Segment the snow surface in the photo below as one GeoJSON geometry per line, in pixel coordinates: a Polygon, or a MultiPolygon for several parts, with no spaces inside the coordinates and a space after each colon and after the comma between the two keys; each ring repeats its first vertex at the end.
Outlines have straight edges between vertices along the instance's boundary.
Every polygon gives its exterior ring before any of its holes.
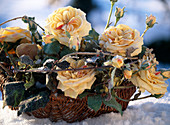
{"type": "MultiPolygon", "coordinates": [[[[124,112],[123,116],[117,113],[110,113],[99,116],[100,117],[90,119],[90,118],[85,120],[81,122],[72,123],[71,125],[120,125],[169,125],[170,123],[170,94],[169,92],[164,95],[164,97],[160,99],[150,98],[147,99],[130,102],[128,108],[124,112]]],[[[22,116],[17,117],[17,111],[12,111],[7,107],[6,106],[3,110],[2,107],[3,104],[1,99],[0,104],[0,125],[70,125],[70,124],[63,121],[53,123],[48,119],[38,119],[32,116],[27,116],[26,114],[20,115],[22,116]]]]}

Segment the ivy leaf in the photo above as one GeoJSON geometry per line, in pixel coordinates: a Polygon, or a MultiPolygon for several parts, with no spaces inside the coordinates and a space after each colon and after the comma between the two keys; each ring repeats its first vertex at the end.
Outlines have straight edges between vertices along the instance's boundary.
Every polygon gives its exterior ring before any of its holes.
{"type": "Polygon", "coordinates": [[[54,91],[55,91],[56,87],[53,83],[53,79],[51,75],[47,74],[46,75],[46,86],[49,90],[54,91]]]}
{"type": "Polygon", "coordinates": [[[98,111],[100,108],[102,104],[102,99],[101,95],[96,95],[92,96],[89,96],[87,101],[88,105],[88,107],[94,110],[94,111],[98,111]]]}
{"type": "Polygon", "coordinates": [[[56,65],[60,68],[63,69],[67,69],[70,65],[70,63],[66,61],[64,61],[54,64],[56,65]]]}
{"type": "Polygon", "coordinates": [[[69,32],[67,31],[65,31],[66,34],[69,39],[71,38],[71,36],[69,32]]]}
{"type": "Polygon", "coordinates": [[[118,103],[114,97],[112,97],[111,100],[107,101],[103,100],[103,103],[107,106],[115,108],[116,110],[120,112],[121,115],[123,115],[122,106],[118,103]]]}
{"type": "Polygon", "coordinates": [[[83,98],[90,94],[89,92],[88,92],[84,92],[78,96],[81,100],[83,98]]]}
{"type": "Polygon", "coordinates": [[[35,95],[32,95],[26,99],[22,101],[21,102],[19,105],[19,110],[17,114],[18,116],[22,114],[24,112],[31,112],[40,108],[42,108],[46,106],[46,105],[49,101],[49,97],[50,93],[46,91],[41,91],[41,92],[35,95]]]}
{"type": "Polygon", "coordinates": [[[164,96],[163,94],[155,94],[152,96],[158,99],[164,96]]]}
{"type": "Polygon", "coordinates": [[[26,90],[33,86],[35,83],[34,77],[33,76],[31,72],[31,76],[30,81],[24,84],[26,90]]]}
{"type": "Polygon", "coordinates": [[[89,40],[92,39],[97,41],[99,37],[99,34],[92,28],[93,29],[89,31],[89,35],[85,37],[88,41],[89,40]]]}
{"type": "Polygon", "coordinates": [[[22,55],[20,58],[21,63],[23,63],[27,65],[31,65],[31,67],[34,63],[32,59],[30,57],[26,55],[22,55]]]}
{"type": "Polygon", "coordinates": [[[22,81],[18,81],[14,82],[9,82],[5,84],[3,88],[4,97],[4,101],[3,105],[4,103],[3,107],[7,106],[6,105],[10,106],[15,107],[19,105],[20,101],[22,101],[23,98],[24,100],[24,95],[25,91],[24,82],[22,81]]]}
{"type": "Polygon", "coordinates": [[[75,50],[68,48],[70,47],[64,46],[61,51],[60,53],[60,57],[62,57],[70,53],[76,52],[75,51],[75,50]]]}
{"type": "Polygon", "coordinates": [[[56,40],[51,43],[44,45],[43,49],[46,54],[51,55],[57,55],[59,53],[60,49],[60,43],[56,40]]]}
{"type": "Polygon", "coordinates": [[[145,54],[145,52],[147,48],[146,46],[142,46],[142,52],[137,56],[141,59],[145,54]]]}

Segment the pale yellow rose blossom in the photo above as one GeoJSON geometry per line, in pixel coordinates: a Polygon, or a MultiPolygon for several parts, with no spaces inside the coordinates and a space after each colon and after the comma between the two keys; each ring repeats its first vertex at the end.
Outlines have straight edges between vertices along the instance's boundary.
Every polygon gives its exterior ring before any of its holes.
{"type": "Polygon", "coordinates": [[[122,56],[126,56],[126,52],[128,48],[129,49],[133,47],[135,49],[131,54],[131,56],[135,56],[139,54],[141,52],[143,43],[143,39],[140,35],[140,32],[135,29],[131,29],[129,26],[122,24],[121,24],[116,27],[111,26],[105,30],[103,34],[100,37],[100,43],[99,43],[101,47],[105,48],[106,50],[115,54],[121,55],[122,56]]]}
{"type": "Polygon", "coordinates": [[[120,68],[123,66],[124,62],[124,60],[122,56],[117,55],[113,57],[112,60],[107,60],[109,61],[105,62],[104,63],[105,66],[112,65],[113,67],[120,68]]]}
{"type": "Polygon", "coordinates": [[[75,47],[75,49],[78,50],[83,36],[85,36],[89,34],[89,30],[91,30],[91,24],[86,20],[85,13],[79,9],[78,9],[68,6],[69,7],[60,8],[48,16],[47,21],[46,19],[47,24],[45,28],[47,35],[48,33],[53,35],[60,43],[70,47],[71,49],[74,45],[75,47]],[[71,40],[66,34],[66,30],[71,36],[71,40]]]}
{"type": "MultiPolygon", "coordinates": [[[[72,98],[77,98],[78,95],[82,93],[85,89],[91,89],[92,84],[93,84],[96,79],[95,77],[95,73],[94,69],[90,69],[88,70],[71,71],[62,71],[58,72],[58,74],[57,78],[59,81],[58,87],[57,88],[62,90],[63,91],[65,96],[68,96],[72,98]]],[[[88,67],[85,63],[84,59],[83,59],[76,61],[73,59],[69,57],[65,59],[67,60],[66,61],[70,63],[70,68],[81,68],[88,67]]]]}
{"type": "Polygon", "coordinates": [[[4,28],[1,28],[0,33],[0,42],[5,42],[3,41],[7,42],[11,42],[14,43],[18,40],[22,38],[24,38],[26,39],[21,42],[24,43],[31,42],[31,36],[30,31],[29,31],[25,29],[23,29],[19,27],[5,27],[7,28],[2,29],[4,28]]]}
{"type": "MultiPolygon", "coordinates": [[[[0,31],[0,43],[2,43],[3,45],[4,42],[9,43],[15,43],[17,40],[22,39],[20,40],[20,44],[23,43],[31,43],[31,36],[30,31],[29,31],[25,29],[23,29],[19,27],[7,27],[5,28],[1,28],[0,31]]],[[[10,54],[15,54],[15,51],[13,47],[12,49],[7,52],[10,54]]]]}
{"type": "Polygon", "coordinates": [[[123,72],[125,78],[127,79],[131,79],[132,75],[132,71],[127,69],[126,68],[123,72]]]}
{"type": "Polygon", "coordinates": [[[160,73],[162,72],[156,71],[155,65],[159,63],[156,60],[156,58],[154,58],[154,54],[151,54],[151,51],[153,50],[147,50],[147,51],[141,60],[139,60],[139,64],[138,65],[134,64],[133,70],[136,71],[134,70],[138,71],[142,65],[142,63],[145,64],[142,62],[146,61],[150,63],[148,64],[154,64],[153,66],[149,66],[145,68],[148,70],[141,70],[135,74],[134,74],[130,80],[135,86],[139,87],[139,89],[142,93],[143,92],[146,90],[152,94],[154,95],[155,94],[165,94],[167,91],[167,86],[168,86],[165,82],[166,78],[165,80],[161,74],[160,73]]]}

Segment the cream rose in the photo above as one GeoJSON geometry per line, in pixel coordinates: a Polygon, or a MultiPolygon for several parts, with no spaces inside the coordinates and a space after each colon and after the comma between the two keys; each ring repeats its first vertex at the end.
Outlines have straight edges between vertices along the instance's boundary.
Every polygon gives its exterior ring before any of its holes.
{"type": "Polygon", "coordinates": [[[139,87],[140,91],[143,92],[146,90],[152,94],[165,94],[167,91],[167,86],[168,86],[165,82],[165,80],[162,75],[158,72],[156,72],[154,67],[150,68],[152,69],[146,70],[142,70],[136,74],[132,76],[133,77],[129,80],[136,86],[139,87]]]}
{"type": "Polygon", "coordinates": [[[69,6],[67,7],[61,8],[55,11],[50,15],[48,16],[47,20],[47,24],[45,28],[47,35],[48,33],[53,35],[60,43],[70,47],[71,49],[74,45],[76,48],[76,50],[78,50],[82,37],[88,35],[89,31],[90,29],[91,31],[91,24],[86,20],[85,13],[79,9],[77,9],[69,6]],[[66,34],[66,30],[67,31],[70,33],[71,37],[71,39],[68,38],[66,34]]]}
{"type": "MultiPolygon", "coordinates": [[[[9,27],[2,29],[1,27],[0,32],[0,41],[3,45],[4,42],[10,43],[14,43],[18,40],[21,39],[20,44],[23,43],[31,43],[31,35],[29,31],[25,29],[23,29],[19,27],[9,27]]],[[[15,48],[13,48],[7,52],[10,54],[15,54],[15,48]]]]}
{"type": "MultiPolygon", "coordinates": [[[[94,69],[91,69],[87,70],[71,71],[59,71],[58,74],[57,78],[59,81],[58,87],[57,88],[62,90],[63,92],[64,90],[64,95],[73,98],[77,98],[78,95],[82,93],[85,89],[90,89],[96,78],[95,79],[95,74],[94,69]]],[[[89,66],[85,65],[85,61],[83,59],[81,60],[75,61],[75,60],[70,58],[66,58],[66,61],[70,63],[70,68],[80,68],[87,67],[89,66]]]]}
{"type": "Polygon", "coordinates": [[[132,29],[128,26],[123,24],[121,24],[116,27],[111,26],[105,30],[103,34],[100,36],[100,40],[101,40],[99,44],[100,44],[100,46],[104,48],[108,51],[122,56],[126,56],[126,50],[131,48],[133,47],[135,49],[134,52],[131,53],[131,56],[135,56],[139,54],[141,52],[143,43],[143,39],[140,35],[139,31],[132,29]]]}
{"type": "Polygon", "coordinates": [[[155,55],[151,53],[153,51],[150,49],[151,50],[147,49],[146,50],[145,54],[142,59],[138,60],[139,63],[133,65],[133,71],[138,71],[136,74],[132,75],[131,79],[128,79],[136,86],[140,88],[141,92],[144,92],[146,90],[152,94],[165,94],[167,91],[167,86],[168,86],[165,82],[166,78],[165,80],[161,74],[160,74],[161,72],[156,71],[155,67],[158,62],[156,60],[155,55]],[[142,66],[142,65],[146,65],[144,64],[150,64],[145,70],[143,69],[139,71],[139,70],[142,66]]]}
{"type": "Polygon", "coordinates": [[[7,42],[11,42],[14,43],[18,40],[24,38],[26,39],[21,42],[24,43],[31,42],[31,35],[29,31],[25,29],[23,29],[19,27],[6,27],[8,28],[1,29],[0,32],[0,41],[5,42],[3,41],[7,42]]]}
{"type": "Polygon", "coordinates": [[[121,68],[123,66],[124,62],[124,60],[122,56],[116,55],[116,56],[111,59],[113,60],[109,60],[106,62],[104,62],[105,67],[106,66],[111,65],[117,68],[121,68]]]}

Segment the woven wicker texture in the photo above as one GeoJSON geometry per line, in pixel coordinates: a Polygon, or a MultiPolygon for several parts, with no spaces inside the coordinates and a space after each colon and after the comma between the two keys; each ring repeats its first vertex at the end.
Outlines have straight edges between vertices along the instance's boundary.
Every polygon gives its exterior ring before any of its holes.
{"type": "MultiPolygon", "coordinates": [[[[102,114],[113,112],[117,112],[114,108],[106,106],[107,105],[102,104],[101,108],[96,112],[88,107],[87,102],[87,96],[82,99],[73,99],[69,97],[66,97],[61,94],[62,95],[57,95],[57,99],[53,92],[50,97],[50,101],[48,103],[45,108],[41,108],[37,110],[32,112],[31,114],[38,118],[49,118],[52,122],[56,122],[60,120],[63,120],[69,123],[75,122],[77,121],[81,121],[87,118],[97,117],[98,116],[102,114]]],[[[132,87],[130,88],[122,89],[118,89],[114,90],[116,91],[118,96],[123,99],[130,99],[133,94],[135,93],[136,89],[136,87],[132,87]]],[[[129,102],[122,101],[118,99],[115,99],[119,102],[118,103],[122,105],[122,108],[124,111],[127,107],[129,102]]],[[[133,84],[129,82],[125,82],[124,85],[129,86],[133,84]]]]}
{"type": "MultiPolygon", "coordinates": [[[[87,102],[87,96],[82,99],[76,98],[78,99],[73,99],[69,97],[67,97],[61,94],[58,94],[57,97],[55,96],[56,92],[52,92],[50,96],[50,100],[44,108],[39,108],[39,109],[32,112],[29,112],[26,114],[31,115],[32,115],[38,118],[49,118],[52,122],[56,122],[62,120],[67,121],[65,122],[72,123],[77,121],[81,121],[88,118],[96,117],[102,114],[113,112],[117,112],[114,108],[110,107],[107,106],[103,103],[99,110],[96,112],[88,107],[87,102]]],[[[136,89],[135,85],[134,87],[122,89],[115,89],[115,91],[120,98],[124,99],[129,100],[136,90],[136,89]]],[[[122,105],[122,109],[123,111],[126,110],[127,107],[129,102],[122,101],[118,99],[116,99],[118,103],[122,105]]],[[[0,90],[2,93],[3,96],[3,89],[4,79],[3,75],[0,75],[0,90]]],[[[122,84],[124,86],[131,86],[132,84],[132,83],[127,81],[122,84]]],[[[16,110],[19,108],[15,107],[17,108],[8,107],[12,110],[16,110]]]]}

